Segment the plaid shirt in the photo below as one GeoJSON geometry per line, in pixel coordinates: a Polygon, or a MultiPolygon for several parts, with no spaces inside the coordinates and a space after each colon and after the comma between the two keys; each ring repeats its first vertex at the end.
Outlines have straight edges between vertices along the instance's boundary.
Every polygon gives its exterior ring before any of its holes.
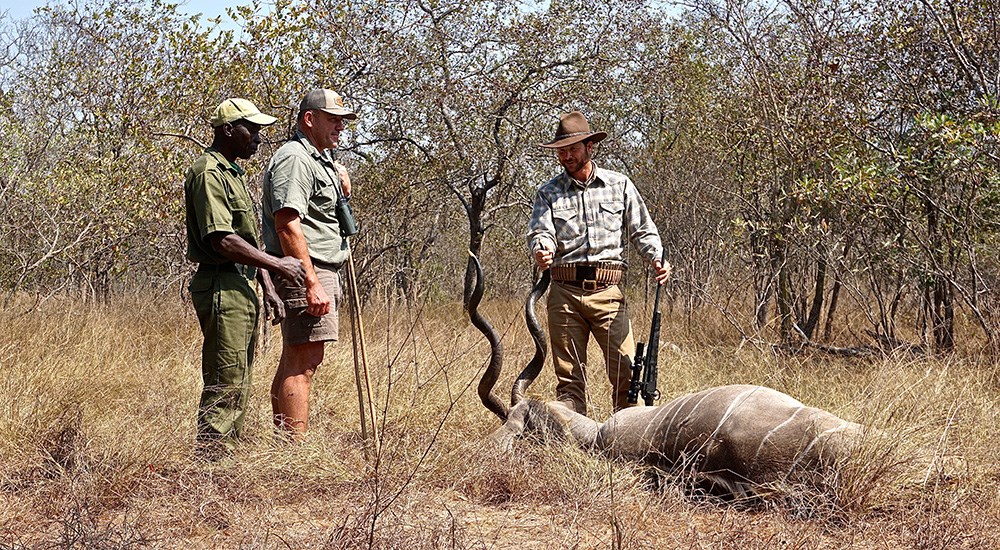
{"type": "Polygon", "coordinates": [[[624,262],[624,237],[628,236],[641,255],[651,263],[661,257],[662,245],[655,225],[638,191],[629,178],[620,173],[600,168],[593,164],[592,176],[587,182],[580,182],[572,178],[564,171],[541,187],[537,192],[528,229],[527,242],[532,255],[542,247],[555,251],[553,263],[557,265],[566,263],[608,261],[624,262]]]}

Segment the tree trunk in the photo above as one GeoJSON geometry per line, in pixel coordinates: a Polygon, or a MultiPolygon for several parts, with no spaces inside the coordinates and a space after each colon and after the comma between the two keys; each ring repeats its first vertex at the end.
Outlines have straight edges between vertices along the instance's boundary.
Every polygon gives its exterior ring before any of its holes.
{"type": "Polygon", "coordinates": [[[806,337],[811,340],[816,327],[818,325],[822,310],[825,294],[825,280],[827,268],[827,262],[824,247],[820,247],[820,252],[822,255],[816,264],[816,276],[813,297],[811,307],[808,316],[803,324],[801,328],[806,337]]]}
{"type": "MultiPolygon", "coordinates": [[[[839,300],[839,296],[842,286],[842,282],[839,269],[834,269],[834,281],[825,320],[823,335],[823,342],[830,342],[832,339],[832,328],[836,310],[839,300]]],[[[853,242],[849,239],[845,243],[843,248],[842,257],[846,258],[853,242]]]]}
{"type": "Polygon", "coordinates": [[[934,196],[931,192],[927,192],[924,204],[927,226],[927,231],[929,247],[928,253],[930,257],[929,268],[931,272],[930,299],[930,319],[935,351],[941,353],[951,352],[954,348],[954,325],[953,292],[947,277],[942,272],[944,261],[943,257],[944,237],[938,222],[938,206],[929,198],[934,196]]]}
{"type": "Polygon", "coordinates": [[[942,276],[936,276],[932,295],[931,316],[935,350],[940,353],[949,353],[954,350],[954,318],[953,295],[950,283],[942,276]]]}
{"type": "MultiPolygon", "coordinates": [[[[467,211],[469,222],[469,252],[478,257],[481,251],[485,232],[482,219],[485,206],[486,192],[485,187],[472,188],[472,196],[467,211]]],[[[476,273],[473,267],[467,263],[464,280],[463,301],[463,308],[467,310],[470,298],[476,282],[476,273]]]]}
{"type": "Polygon", "coordinates": [[[779,337],[783,343],[791,341],[793,316],[793,301],[790,276],[786,262],[785,251],[786,245],[777,237],[772,239],[772,268],[777,274],[778,282],[777,286],[776,303],[777,312],[780,322],[779,337]]]}
{"type": "Polygon", "coordinates": [[[759,230],[753,232],[750,237],[750,243],[753,260],[753,264],[758,270],[755,278],[760,282],[756,284],[755,318],[757,329],[761,330],[767,325],[769,318],[769,304],[774,287],[774,277],[775,273],[771,265],[764,259],[768,256],[765,236],[759,230]]]}

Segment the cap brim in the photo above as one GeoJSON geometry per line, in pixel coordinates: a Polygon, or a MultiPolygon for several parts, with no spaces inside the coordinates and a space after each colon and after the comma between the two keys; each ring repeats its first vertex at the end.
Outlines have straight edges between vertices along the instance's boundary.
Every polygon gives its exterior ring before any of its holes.
{"type": "Polygon", "coordinates": [[[607,137],[607,132],[591,132],[593,133],[579,135],[566,138],[543,144],[539,144],[539,148],[556,149],[568,146],[588,139],[595,143],[599,142],[607,137]]]}
{"type": "Polygon", "coordinates": [[[261,126],[268,126],[273,124],[278,120],[274,117],[261,113],[257,113],[252,115],[245,117],[243,119],[261,126]]]}
{"type": "Polygon", "coordinates": [[[327,113],[332,115],[341,116],[346,119],[352,120],[356,120],[358,118],[356,114],[350,110],[344,109],[340,109],[322,108],[321,110],[327,113]]]}

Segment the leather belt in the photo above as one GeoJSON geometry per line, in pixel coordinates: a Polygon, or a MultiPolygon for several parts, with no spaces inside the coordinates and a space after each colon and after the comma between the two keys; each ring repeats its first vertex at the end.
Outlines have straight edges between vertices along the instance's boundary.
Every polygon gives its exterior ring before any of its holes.
{"type": "Polygon", "coordinates": [[[319,267],[327,270],[334,271],[339,271],[342,265],[334,264],[321,261],[314,258],[310,258],[311,262],[315,267],[319,267]]]}
{"type": "Polygon", "coordinates": [[[586,291],[601,291],[615,285],[607,283],[599,283],[593,280],[584,280],[582,281],[557,281],[558,283],[575,287],[580,288],[586,291]]]}
{"type": "Polygon", "coordinates": [[[552,279],[558,282],[577,287],[590,291],[601,290],[620,283],[625,271],[624,265],[616,262],[579,262],[575,263],[552,265],[551,270],[552,279]]]}
{"type": "Polygon", "coordinates": [[[203,273],[219,273],[224,272],[229,273],[233,273],[241,275],[248,279],[255,279],[256,271],[256,267],[230,262],[219,264],[200,263],[196,271],[203,273]]]}

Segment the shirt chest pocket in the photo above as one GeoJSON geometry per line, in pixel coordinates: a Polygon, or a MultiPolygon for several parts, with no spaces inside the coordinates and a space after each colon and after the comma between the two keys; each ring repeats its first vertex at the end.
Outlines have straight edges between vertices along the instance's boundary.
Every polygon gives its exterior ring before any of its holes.
{"type": "Polygon", "coordinates": [[[624,202],[616,201],[610,201],[608,202],[601,202],[599,210],[599,222],[607,231],[621,231],[623,224],[624,202]]]}
{"type": "Polygon", "coordinates": [[[231,216],[231,226],[236,233],[252,243],[256,243],[259,238],[257,227],[257,215],[247,189],[241,182],[227,182],[225,186],[227,198],[231,216]]]}
{"type": "Polygon", "coordinates": [[[250,202],[250,195],[244,186],[231,182],[226,182],[226,201],[229,202],[229,209],[233,217],[233,228],[238,233],[242,235],[247,234],[253,234],[256,224],[257,217],[254,215],[253,206],[250,202]]]}
{"type": "Polygon", "coordinates": [[[579,212],[574,208],[570,207],[568,208],[554,209],[552,212],[553,222],[557,240],[563,242],[570,241],[580,236],[582,232],[581,222],[579,212]]]}
{"type": "Polygon", "coordinates": [[[329,215],[334,215],[338,198],[337,186],[338,182],[330,180],[323,168],[319,168],[315,174],[313,193],[311,200],[312,205],[319,211],[329,215]]]}
{"type": "Polygon", "coordinates": [[[226,186],[227,201],[232,212],[237,213],[243,213],[248,212],[251,208],[249,197],[245,190],[238,188],[231,183],[227,183],[226,186]]]}

